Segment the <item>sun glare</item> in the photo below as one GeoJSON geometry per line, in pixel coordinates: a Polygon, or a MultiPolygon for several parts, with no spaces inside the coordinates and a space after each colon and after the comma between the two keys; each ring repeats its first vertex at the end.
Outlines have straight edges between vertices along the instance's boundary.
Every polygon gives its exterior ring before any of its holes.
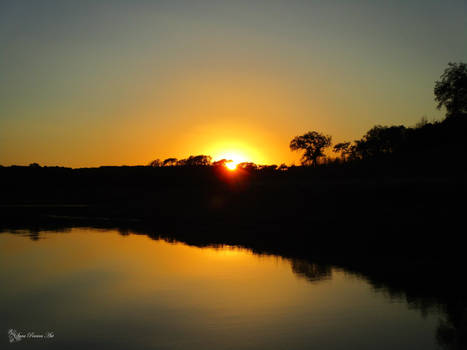
{"type": "Polygon", "coordinates": [[[225,163],[225,167],[229,170],[233,171],[234,169],[235,171],[238,163],[231,161],[232,162],[225,163]]]}
{"type": "Polygon", "coordinates": [[[237,169],[237,165],[240,163],[248,161],[247,160],[247,158],[239,153],[229,152],[225,152],[227,153],[222,153],[216,157],[218,159],[216,160],[225,159],[228,161],[225,164],[225,166],[228,170],[233,171],[237,169]]]}

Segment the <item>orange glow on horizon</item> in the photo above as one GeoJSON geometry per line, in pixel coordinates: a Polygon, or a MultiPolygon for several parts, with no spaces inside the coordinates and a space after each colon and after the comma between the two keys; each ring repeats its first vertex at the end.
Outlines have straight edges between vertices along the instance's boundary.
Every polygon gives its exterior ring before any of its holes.
{"type": "Polygon", "coordinates": [[[237,165],[243,162],[247,162],[248,161],[246,157],[241,153],[237,151],[233,151],[231,152],[225,152],[218,154],[215,158],[216,161],[224,159],[228,160],[227,161],[224,165],[229,171],[234,171],[237,169],[237,165]]]}
{"type": "Polygon", "coordinates": [[[237,163],[234,163],[233,161],[231,162],[227,162],[225,165],[225,166],[228,170],[232,171],[236,170],[237,166],[237,163]]]}

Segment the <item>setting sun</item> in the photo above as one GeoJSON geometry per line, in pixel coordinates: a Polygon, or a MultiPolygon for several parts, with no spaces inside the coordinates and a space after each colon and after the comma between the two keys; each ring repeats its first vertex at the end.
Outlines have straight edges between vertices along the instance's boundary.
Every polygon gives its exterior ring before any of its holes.
{"type": "Polygon", "coordinates": [[[233,171],[234,169],[235,171],[238,163],[236,163],[232,161],[233,162],[229,162],[225,163],[225,167],[229,170],[233,171]]]}
{"type": "Polygon", "coordinates": [[[224,153],[220,153],[220,154],[216,156],[216,160],[226,159],[228,161],[225,163],[225,167],[229,170],[232,171],[236,170],[238,164],[248,161],[246,157],[240,153],[238,152],[226,152],[224,153]]]}

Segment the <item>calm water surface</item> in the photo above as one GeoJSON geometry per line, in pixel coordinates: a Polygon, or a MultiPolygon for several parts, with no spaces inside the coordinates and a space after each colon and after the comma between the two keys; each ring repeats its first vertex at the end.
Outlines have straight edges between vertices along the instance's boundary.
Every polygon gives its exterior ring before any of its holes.
{"type": "Polygon", "coordinates": [[[43,232],[39,240],[32,240],[20,234],[0,233],[0,335],[0,348],[27,349],[314,349],[437,349],[435,335],[440,315],[434,313],[423,316],[420,311],[410,309],[404,300],[395,299],[375,290],[365,281],[338,269],[321,267],[303,261],[256,255],[248,250],[230,247],[216,248],[201,248],[151,239],[143,235],[122,235],[113,230],[73,229],[67,233],[43,232]],[[10,344],[7,335],[8,329],[39,334],[53,333],[53,338],[43,339],[28,338],[10,344]]]}

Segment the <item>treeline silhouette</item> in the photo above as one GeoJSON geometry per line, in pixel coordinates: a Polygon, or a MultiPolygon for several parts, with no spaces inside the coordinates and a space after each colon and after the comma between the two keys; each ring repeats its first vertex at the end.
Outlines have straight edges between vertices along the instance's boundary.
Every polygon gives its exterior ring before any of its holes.
{"type": "MultiPolygon", "coordinates": [[[[467,150],[465,139],[465,133],[467,129],[467,63],[449,63],[447,68],[435,84],[434,93],[438,109],[446,108],[446,118],[442,121],[429,122],[424,116],[419,123],[413,127],[407,127],[403,125],[389,126],[376,125],[365,133],[361,139],[336,143],[332,149],[339,156],[334,158],[325,155],[324,151],[332,146],[332,137],[316,131],[310,131],[303,135],[293,138],[290,144],[291,151],[304,151],[301,161],[303,166],[310,165],[316,167],[320,165],[351,163],[372,162],[382,166],[386,162],[390,162],[392,166],[405,167],[414,167],[451,169],[465,166],[464,158],[467,150]]],[[[154,167],[167,166],[221,166],[230,161],[225,159],[212,163],[210,156],[200,155],[180,160],[169,158],[163,161],[156,159],[149,164],[154,167]]],[[[243,163],[238,166],[243,169],[255,170],[265,168],[252,163],[243,163]]],[[[283,171],[289,169],[284,163],[279,166],[275,165],[266,166],[270,170],[276,169],[283,171]]]]}
{"type": "MultiPolygon", "coordinates": [[[[301,167],[282,165],[259,165],[252,162],[244,162],[237,165],[237,169],[249,173],[266,173],[292,171],[309,171],[311,176],[319,168],[335,168],[342,176],[349,176],[348,170],[352,168],[356,175],[359,170],[364,173],[370,170],[388,172],[391,168],[401,175],[418,173],[423,176],[425,171],[436,174],[454,173],[459,170],[465,173],[467,148],[465,137],[467,129],[467,64],[462,63],[449,63],[439,81],[435,82],[434,94],[438,109],[446,108],[445,120],[429,122],[424,116],[414,127],[407,127],[403,125],[387,126],[376,125],[365,133],[361,139],[337,143],[332,148],[336,158],[325,154],[325,150],[332,147],[332,137],[316,131],[311,131],[292,139],[289,146],[291,150],[302,152],[301,167]],[[308,166],[314,168],[311,173],[308,166]]],[[[148,166],[154,168],[184,168],[188,169],[212,167],[216,170],[225,170],[227,164],[233,160],[225,159],[213,161],[210,155],[192,155],[184,159],[171,157],[164,160],[156,159],[149,162],[148,166]]],[[[89,169],[70,169],[59,167],[44,167],[51,174],[75,172],[81,175],[97,171],[89,169]]],[[[42,168],[38,163],[31,163],[27,169],[34,175],[41,175],[36,170],[42,168]]],[[[123,167],[100,167],[101,171],[107,174],[110,169],[121,173],[123,167]]],[[[12,166],[2,174],[10,172],[24,172],[24,167],[12,166]]],[[[131,168],[140,169],[141,165],[131,168]]],[[[325,175],[332,175],[328,171],[325,175]]],[[[187,172],[183,170],[178,173],[187,172]]]]}
{"type": "MultiPolygon", "coordinates": [[[[467,145],[465,138],[467,127],[467,115],[457,114],[440,121],[429,122],[425,117],[413,127],[407,127],[403,125],[387,126],[376,125],[365,133],[362,138],[357,140],[337,143],[332,148],[337,157],[326,156],[324,150],[332,146],[331,137],[314,131],[298,136],[291,141],[291,150],[305,151],[302,160],[302,167],[312,166],[314,168],[332,167],[341,172],[352,167],[355,171],[361,166],[365,172],[368,166],[385,171],[390,167],[415,173],[429,170],[439,173],[456,170],[466,170],[466,164],[464,160],[467,151],[467,145]]],[[[216,168],[223,167],[232,160],[224,159],[212,162],[211,156],[203,155],[198,155],[183,159],[170,158],[163,160],[155,159],[148,164],[152,167],[201,167],[210,166],[216,168]]],[[[298,166],[285,164],[277,165],[259,165],[252,162],[238,163],[237,168],[251,172],[256,171],[282,171],[295,170],[298,166]]]]}
{"type": "MultiPolygon", "coordinates": [[[[221,169],[225,168],[228,163],[233,161],[228,159],[223,159],[216,161],[212,162],[212,157],[207,155],[198,155],[194,156],[190,156],[186,159],[168,158],[164,160],[156,159],[150,162],[148,166],[156,168],[165,167],[185,167],[189,168],[200,167],[205,167],[209,166],[214,168],[221,169]]],[[[259,165],[252,162],[242,162],[238,164],[237,163],[236,168],[249,171],[256,170],[287,170],[288,168],[285,164],[281,164],[279,167],[276,165],[259,165]]]]}
{"type": "MultiPolygon", "coordinates": [[[[328,176],[349,176],[348,171],[352,169],[354,174],[364,173],[371,171],[376,174],[388,171],[395,174],[406,175],[418,174],[422,176],[428,171],[433,174],[445,174],[457,170],[465,172],[466,168],[465,156],[467,152],[467,143],[465,137],[467,130],[467,114],[459,114],[447,117],[443,120],[430,122],[424,117],[415,127],[397,126],[386,126],[376,125],[365,133],[362,138],[357,140],[337,143],[332,148],[337,157],[326,156],[324,150],[332,146],[331,137],[323,135],[315,131],[294,138],[291,143],[291,149],[304,151],[301,166],[281,164],[256,164],[252,162],[244,162],[237,164],[236,168],[244,173],[266,173],[291,171],[296,172],[308,172],[311,176],[322,168],[333,169],[335,173],[325,172],[328,176]],[[322,142],[313,140],[314,145],[306,145],[307,139],[318,139],[322,137],[326,140],[322,142]]],[[[178,168],[180,173],[187,172],[180,168],[190,169],[211,167],[216,170],[225,170],[226,164],[232,161],[228,159],[213,161],[210,155],[196,155],[183,159],[179,159],[171,157],[164,160],[156,159],[148,163],[148,167],[157,169],[168,168],[178,168]]],[[[74,169],[56,166],[41,166],[37,163],[33,163],[28,166],[0,166],[3,171],[28,171],[32,174],[38,175],[37,169],[43,169],[48,171],[52,174],[74,172],[82,174],[96,172],[99,168],[103,173],[112,170],[117,172],[127,168],[140,169],[145,166],[102,166],[98,168],[88,168],[74,169]]]]}

